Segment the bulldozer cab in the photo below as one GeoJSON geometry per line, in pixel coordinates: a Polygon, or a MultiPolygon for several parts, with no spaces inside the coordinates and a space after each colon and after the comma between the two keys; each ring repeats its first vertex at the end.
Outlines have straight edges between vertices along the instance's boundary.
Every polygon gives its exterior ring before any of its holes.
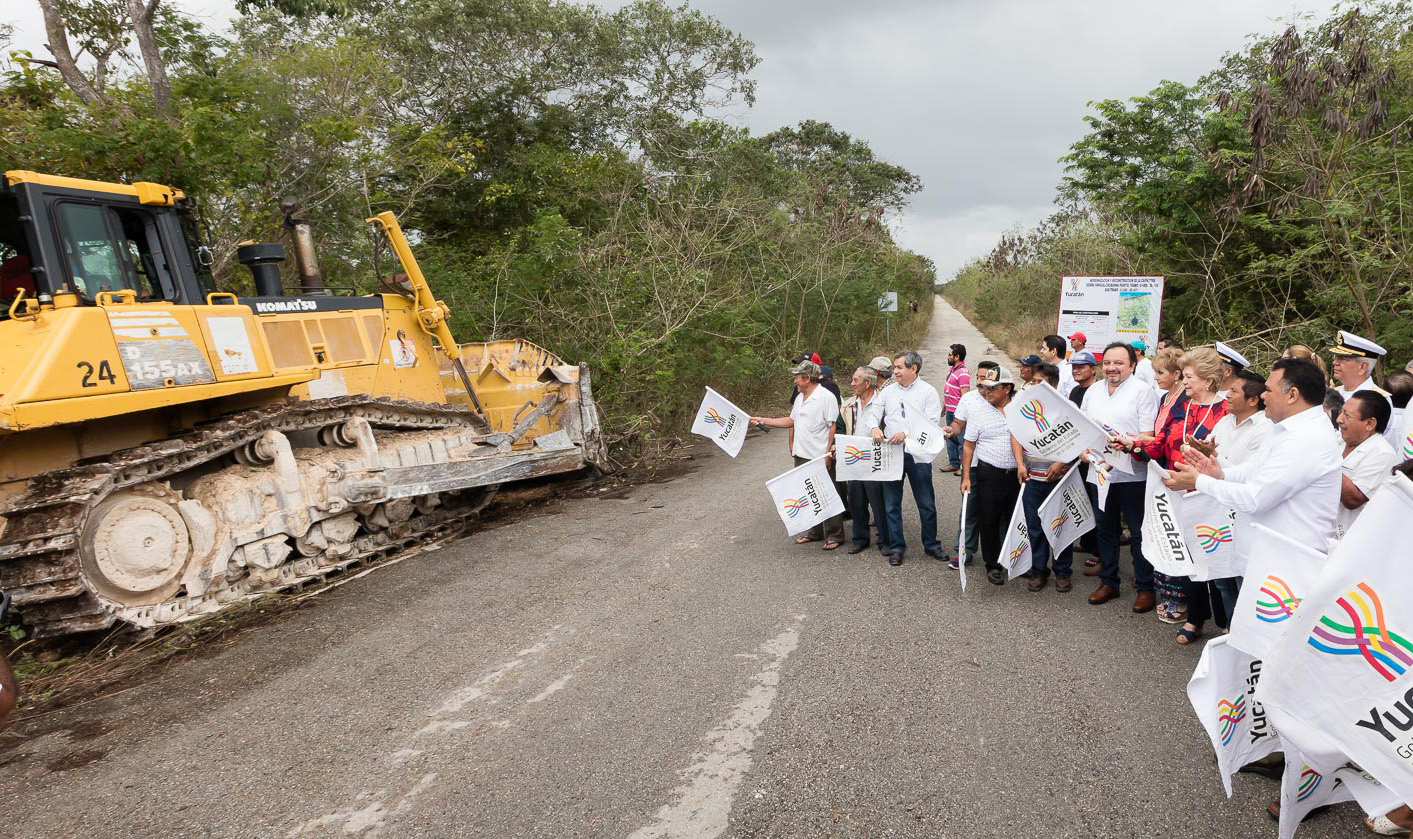
{"type": "Polygon", "coordinates": [[[203,302],[212,287],[203,250],[196,246],[191,215],[180,211],[184,202],[181,192],[152,184],[120,185],[10,171],[0,194],[0,298],[10,303],[18,294],[46,302],[61,294],[76,294],[78,305],[93,305],[102,292],[130,292],[136,302],[165,302],[190,305],[203,302]]]}

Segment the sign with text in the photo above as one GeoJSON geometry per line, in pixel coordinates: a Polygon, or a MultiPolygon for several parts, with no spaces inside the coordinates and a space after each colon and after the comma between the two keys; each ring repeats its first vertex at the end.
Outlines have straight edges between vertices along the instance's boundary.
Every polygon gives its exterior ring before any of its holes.
{"type": "Polygon", "coordinates": [[[1078,469],[1072,469],[1059,480],[1037,510],[1044,535],[1051,547],[1052,555],[1057,555],[1081,536],[1095,528],[1096,518],[1078,469]]]}
{"type": "Polygon", "coordinates": [[[1157,342],[1165,277],[1161,276],[1066,276],[1062,278],[1057,329],[1057,335],[1068,336],[1076,332],[1084,333],[1089,348],[1101,348],[1114,341],[1127,343],[1142,339],[1151,351],[1157,342]]]}
{"type": "Polygon", "coordinates": [[[1066,462],[1076,459],[1089,449],[1100,451],[1108,444],[1108,434],[1102,427],[1045,381],[1015,396],[1005,410],[1008,428],[1026,450],[1035,457],[1066,462]]]}
{"type": "Polygon", "coordinates": [[[737,456],[744,442],[750,416],[708,386],[703,400],[696,414],[691,432],[709,438],[733,458],[737,456]]]}
{"type": "Polygon", "coordinates": [[[835,435],[835,478],[839,481],[893,481],[902,479],[904,444],[874,443],[870,437],[845,435],[835,435]]]}
{"type": "Polygon", "coordinates": [[[776,510],[790,535],[801,533],[844,511],[844,505],[835,488],[823,457],[803,464],[766,482],[766,486],[772,497],[776,510]]]}

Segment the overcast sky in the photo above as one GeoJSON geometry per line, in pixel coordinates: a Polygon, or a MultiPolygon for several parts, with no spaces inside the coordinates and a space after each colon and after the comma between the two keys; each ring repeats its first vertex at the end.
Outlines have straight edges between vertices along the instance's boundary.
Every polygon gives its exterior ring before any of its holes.
{"type": "MultiPolygon", "coordinates": [[[[1240,49],[1250,34],[1275,32],[1303,14],[1326,15],[1335,3],[1322,0],[944,0],[691,0],[691,4],[754,42],[759,53],[757,105],[732,116],[758,134],[806,119],[820,119],[869,142],[875,153],[920,175],[925,187],[896,225],[897,237],[906,246],[933,259],[944,281],[969,259],[987,253],[1007,227],[1035,224],[1048,215],[1062,170],[1057,160],[1083,132],[1087,101],[1143,95],[1165,79],[1190,82],[1215,67],[1223,53],[1240,49]]],[[[11,1],[0,15],[20,27],[14,45],[43,54],[42,23],[35,0],[11,1]]],[[[230,16],[233,0],[184,0],[179,4],[216,24],[230,16]]]]}

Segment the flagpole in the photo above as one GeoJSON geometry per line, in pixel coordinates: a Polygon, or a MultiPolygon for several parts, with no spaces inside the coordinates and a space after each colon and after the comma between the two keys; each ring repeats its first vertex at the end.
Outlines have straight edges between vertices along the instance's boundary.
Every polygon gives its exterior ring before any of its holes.
{"type": "Polygon", "coordinates": [[[965,540],[966,513],[970,492],[963,492],[962,497],[961,518],[958,531],[957,554],[961,588],[964,594],[967,582],[965,569],[966,563],[965,540]]]}

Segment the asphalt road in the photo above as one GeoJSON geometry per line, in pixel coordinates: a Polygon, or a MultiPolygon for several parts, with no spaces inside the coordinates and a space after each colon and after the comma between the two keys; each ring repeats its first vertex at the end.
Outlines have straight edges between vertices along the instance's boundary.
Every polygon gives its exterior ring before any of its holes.
{"type": "MultiPolygon", "coordinates": [[[[1275,782],[1239,775],[1231,801],[1222,792],[1210,746],[1184,695],[1199,650],[1176,647],[1172,628],[1128,611],[1128,597],[1097,608],[1084,602],[1093,582],[1082,576],[1071,594],[991,586],[974,570],[966,595],[945,565],[921,556],[911,511],[909,561],[894,569],[872,550],[855,557],[789,542],[762,484],[789,467],[783,435],[753,436],[735,461],[705,445],[691,474],[616,496],[552,502],[535,515],[353,581],[213,657],[185,660],[148,684],[49,718],[0,756],[0,836],[377,836],[600,837],[828,836],[1275,837],[1264,805],[1278,794],[1275,782]]],[[[924,377],[937,381],[949,342],[997,351],[941,301],[924,353],[924,377]]],[[[1345,804],[1302,827],[1301,838],[1358,835],[1358,813],[1345,804]]],[[[957,478],[938,474],[944,542],[955,541],[957,478]]]]}

